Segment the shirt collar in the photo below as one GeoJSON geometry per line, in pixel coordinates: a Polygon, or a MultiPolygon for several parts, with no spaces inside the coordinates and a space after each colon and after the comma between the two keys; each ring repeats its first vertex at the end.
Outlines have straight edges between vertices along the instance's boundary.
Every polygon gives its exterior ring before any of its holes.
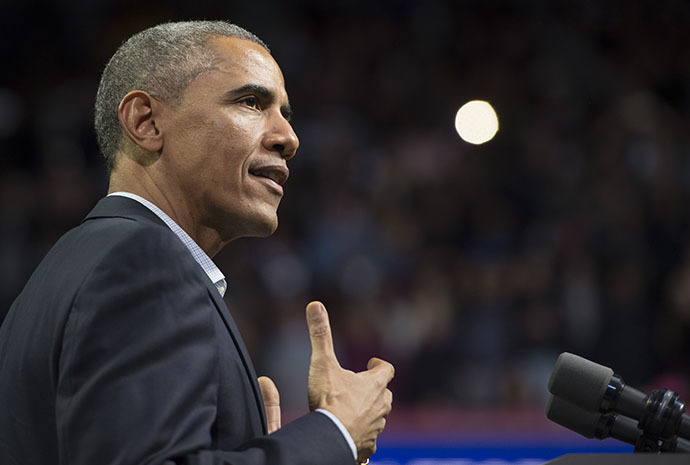
{"type": "Polygon", "coordinates": [[[154,204],[147,200],[133,193],[119,191],[107,195],[110,196],[120,196],[129,198],[138,202],[149,209],[161,219],[182,242],[213,283],[223,298],[227,288],[227,283],[224,275],[211,259],[187,233],[171,218],[167,214],[154,204]]]}

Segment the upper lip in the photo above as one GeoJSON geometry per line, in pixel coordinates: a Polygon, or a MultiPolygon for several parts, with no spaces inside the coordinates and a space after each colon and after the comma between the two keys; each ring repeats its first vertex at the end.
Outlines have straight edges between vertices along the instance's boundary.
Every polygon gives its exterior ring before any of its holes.
{"type": "Polygon", "coordinates": [[[286,166],[282,165],[259,165],[249,169],[249,174],[256,176],[266,177],[272,180],[281,186],[285,183],[289,176],[289,170],[286,166]]]}

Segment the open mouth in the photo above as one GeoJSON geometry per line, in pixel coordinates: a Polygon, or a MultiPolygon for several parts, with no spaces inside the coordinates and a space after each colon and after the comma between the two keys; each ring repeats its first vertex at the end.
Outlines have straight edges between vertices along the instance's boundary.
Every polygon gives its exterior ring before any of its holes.
{"type": "Polygon", "coordinates": [[[263,166],[258,166],[249,169],[249,174],[263,181],[277,192],[281,194],[283,193],[282,185],[285,183],[289,175],[289,171],[287,167],[280,165],[267,165],[263,166]]]}

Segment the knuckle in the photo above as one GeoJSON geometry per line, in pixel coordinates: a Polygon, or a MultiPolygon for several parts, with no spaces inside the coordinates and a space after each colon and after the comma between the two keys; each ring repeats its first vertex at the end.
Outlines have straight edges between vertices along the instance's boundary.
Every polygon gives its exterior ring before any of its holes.
{"type": "Polygon", "coordinates": [[[392,364],[388,362],[383,362],[386,363],[387,367],[389,367],[389,373],[390,379],[394,379],[393,378],[395,375],[395,368],[392,364]]]}
{"type": "Polygon", "coordinates": [[[330,335],[330,329],[328,325],[326,324],[320,324],[311,328],[311,335],[318,338],[322,338],[327,336],[330,335]]]}
{"type": "Polygon", "coordinates": [[[370,457],[374,453],[376,449],[376,445],[375,442],[367,441],[368,442],[364,443],[361,449],[362,454],[366,456],[366,457],[370,457]]]}
{"type": "Polygon", "coordinates": [[[324,370],[328,371],[335,370],[339,370],[340,368],[339,363],[338,365],[337,360],[327,354],[321,354],[317,355],[312,355],[312,364],[318,368],[324,370]]]}
{"type": "Polygon", "coordinates": [[[367,441],[362,445],[361,452],[368,457],[369,457],[375,453],[377,447],[375,438],[371,440],[367,441]]]}

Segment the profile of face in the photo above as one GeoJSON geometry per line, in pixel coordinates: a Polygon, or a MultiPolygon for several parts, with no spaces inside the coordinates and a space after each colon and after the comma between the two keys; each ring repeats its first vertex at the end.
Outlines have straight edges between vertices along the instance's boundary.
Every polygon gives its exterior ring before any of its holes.
{"type": "Polygon", "coordinates": [[[260,45],[239,38],[215,37],[209,43],[218,56],[213,68],[202,73],[190,83],[178,105],[165,106],[164,117],[157,121],[164,135],[160,158],[165,160],[165,181],[172,183],[201,226],[218,232],[223,242],[246,236],[266,236],[274,232],[278,224],[277,209],[283,195],[283,184],[288,176],[287,161],[295,155],[299,141],[289,122],[290,110],[282,72],[272,56],[260,45]]]}

